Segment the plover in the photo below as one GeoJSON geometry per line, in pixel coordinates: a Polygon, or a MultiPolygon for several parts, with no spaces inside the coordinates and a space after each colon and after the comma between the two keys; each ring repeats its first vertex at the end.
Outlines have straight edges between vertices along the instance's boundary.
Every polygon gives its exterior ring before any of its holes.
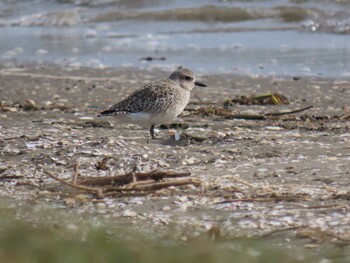
{"type": "Polygon", "coordinates": [[[189,102],[191,90],[196,86],[206,87],[206,85],[197,81],[194,74],[191,70],[184,68],[180,68],[175,71],[167,78],[160,79],[145,85],[140,89],[135,91],[125,99],[112,106],[108,109],[98,114],[98,117],[109,116],[115,115],[120,121],[128,123],[133,123],[149,129],[153,139],[154,137],[154,129],[156,125],[165,124],[175,119],[184,109],[189,102]]]}

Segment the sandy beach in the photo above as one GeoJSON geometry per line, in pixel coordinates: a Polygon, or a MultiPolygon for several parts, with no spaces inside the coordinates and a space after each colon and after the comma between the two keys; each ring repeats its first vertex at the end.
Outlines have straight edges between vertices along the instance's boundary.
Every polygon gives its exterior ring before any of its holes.
{"type": "MultiPolygon", "coordinates": [[[[157,140],[149,140],[149,131],[137,126],[121,124],[112,118],[96,118],[97,113],[146,83],[169,74],[166,70],[143,70],[131,68],[102,70],[89,68],[71,70],[48,64],[29,64],[19,68],[0,68],[0,121],[0,152],[1,156],[0,175],[0,194],[16,206],[22,217],[35,221],[30,215],[32,209],[41,211],[54,210],[65,214],[86,217],[87,222],[113,223],[111,228],[117,231],[126,226],[132,232],[152,238],[187,240],[205,233],[215,226],[226,239],[241,237],[265,237],[278,246],[286,246],[292,249],[299,246],[313,247],[315,253],[333,248],[332,244],[348,243],[349,237],[349,171],[350,148],[349,115],[350,87],[347,81],[327,78],[311,77],[294,78],[290,77],[277,78],[256,75],[242,76],[231,74],[197,74],[199,80],[207,84],[207,88],[195,89],[189,105],[176,122],[188,129],[176,129],[200,140],[189,140],[180,147],[169,143],[168,131],[158,127],[157,140]],[[93,195],[73,190],[46,176],[43,171],[47,170],[64,179],[71,179],[76,162],[81,176],[101,176],[125,174],[131,171],[135,165],[140,172],[161,171],[188,172],[199,185],[172,187],[144,196],[96,199],[93,195]],[[276,93],[282,94],[290,101],[288,105],[234,105],[224,108],[224,102],[241,95],[276,93]],[[263,120],[236,119],[201,110],[209,107],[228,109],[234,114],[256,114],[281,112],[313,105],[313,109],[263,120]],[[107,170],[98,170],[95,165],[107,156],[107,170]]],[[[345,248],[341,253],[346,257],[350,257],[345,248]]],[[[59,223],[52,219],[47,224],[59,223]]]]}

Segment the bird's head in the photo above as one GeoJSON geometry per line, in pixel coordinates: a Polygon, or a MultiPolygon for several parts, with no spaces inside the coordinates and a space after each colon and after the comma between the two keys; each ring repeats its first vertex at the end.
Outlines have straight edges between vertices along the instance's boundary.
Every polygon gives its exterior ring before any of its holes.
{"type": "Polygon", "coordinates": [[[196,78],[194,74],[191,70],[184,68],[179,68],[170,75],[169,78],[179,83],[182,88],[188,91],[191,91],[195,85],[196,86],[206,87],[206,85],[200,82],[196,81],[196,78]]]}

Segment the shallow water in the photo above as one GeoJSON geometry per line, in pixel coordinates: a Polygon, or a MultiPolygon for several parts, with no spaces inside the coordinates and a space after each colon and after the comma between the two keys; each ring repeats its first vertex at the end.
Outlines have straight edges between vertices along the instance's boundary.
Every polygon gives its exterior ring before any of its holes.
{"type": "Polygon", "coordinates": [[[7,62],[9,66],[26,62],[44,62],[55,63],[71,68],[86,66],[99,68],[129,66],[142,68],[149,67],[173,68],[182,65],[206,72],[228,72],[242,74],[283,75],[315,75],[350,78],[350,1],[326,0],[304,1],[299,0],[251,1],[217,1],[213,0],[197,1],[174,0],[170,1],[82,0],[18,1],[1,1],[0,6],[0,35],[1,39],[0,52],[1,60],[7,62]],[[146,61],[140,58],[150,58],[146,61]]]}

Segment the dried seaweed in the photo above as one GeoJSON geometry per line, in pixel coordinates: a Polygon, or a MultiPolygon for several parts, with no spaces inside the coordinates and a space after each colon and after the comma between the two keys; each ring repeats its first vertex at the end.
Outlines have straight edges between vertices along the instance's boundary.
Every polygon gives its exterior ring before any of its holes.
{"type": "Polygon", "coordinates": [[[289,99],[288,101],[287,97],[282,94],[276,93],[269,93],[267,94],[258,95],[244,96],[246,95],[239,96],[233,99],[226,100],[224,103],[224,107],[233,106],[234,104],[245,105],[288,105],[289,103],[289,99]]]}
{"type": "Polygon", "coordinates": [[[38,104],[32,100],[31,99],[27,99],[21,102],[5,101],[0,101],[0,111],[5,112],[18,112],[19,110],[26,111],[38,111],[42,110],[43,111],[48,110],[52,110],[69,111],[73,109],[73,107],[69,105],[66,105],[61,103],[51,102],[47,104],[49,105],[42,105],[38,104]]]}
{"type": "Polygon", "coordinates": [[[98,170],[108,170],[108,166],[107,163],[110,158],[111,157],[105,156],[101,161],[97,161],[97,164],[95,164],[95,168],[98,170]]]}

